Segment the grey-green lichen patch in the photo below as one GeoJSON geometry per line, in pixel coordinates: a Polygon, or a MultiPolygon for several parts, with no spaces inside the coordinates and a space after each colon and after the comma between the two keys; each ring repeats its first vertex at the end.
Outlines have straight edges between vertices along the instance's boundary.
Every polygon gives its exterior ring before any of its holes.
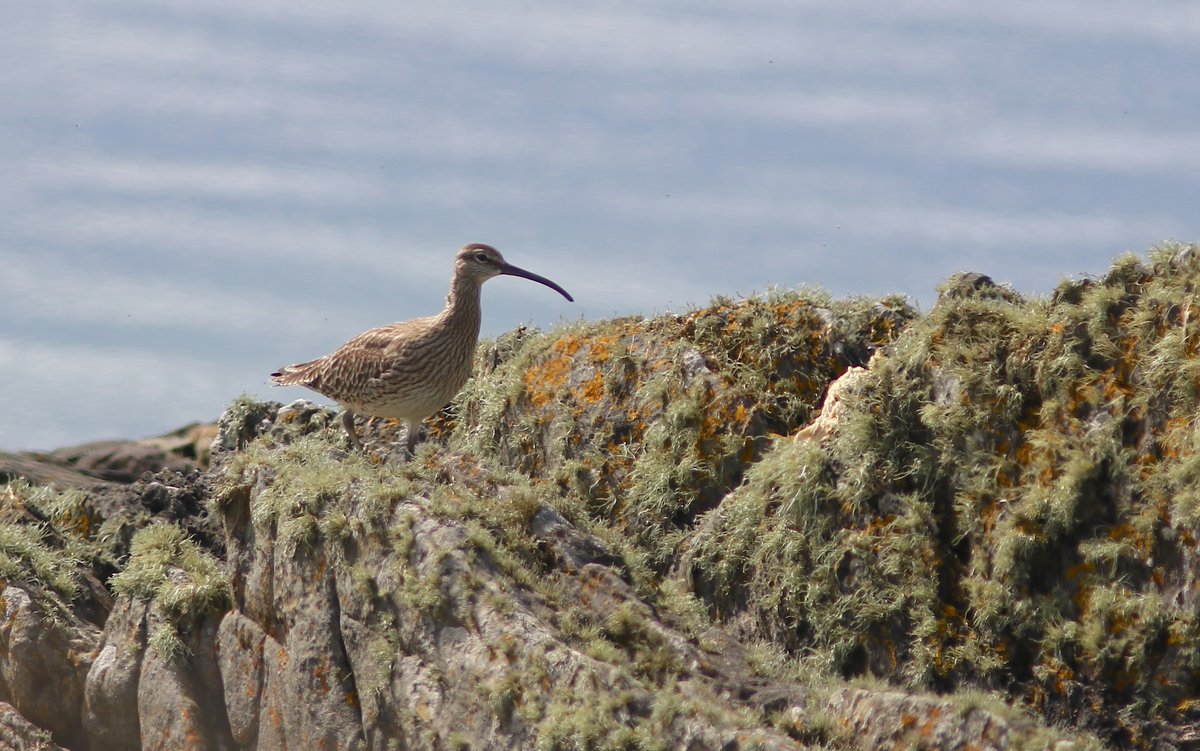
{"type": "Polygon", "coordinates": [[[1063,284],[1049,300],[1027,300],[991,287],[955,289],[903,333],[845,398],[846,411],[833,436],[825,441],[777,440],[740,486],[706,517],[690,544],[685,570],[719,618],[750,618],[766,638],[818,657],[842,675],[873,673],[911,686],[951,690],[973,686],[998,687],[1047,716],[1064,716],[1080,706],[1120,744],[1144,745],[1165,727],[1197,720],[1196,691],[1200,685],[1197,616],[1188,581],[1196,559],[1195,443],[1200,395],[1200,251],[1195,246],[1165,246],[1144,261],[1126,256],[1101,280],[1063,284]]]}
{"type": "Polygon", "coordinates": [[[75,570],[78,560],[60,550],[52,549],[44,543],[44,534],[37,527],[22,524],[0,523],[0,580],[20,582],[29,585],[40,584],[49,587],[68,599],[77,593],[79,587],[75,570]]]}
{"type": "Polygon", "coordinates": [[[89,563],[103,557],[92,539],[97,531],[96,517],[83,501],[83,493],[74,490],[60,491],[52,487],[36,486],[19,478],[0,486],[0,563],[0,581],[17,583],[28,589],[46,608],[48,613],[56,613],[81,594],[83,569],[89,563]]]}
{"type": "Polygon", "coordinates": [[[290,555],[299,546],[312,546],[319,538],[335,542],[387,519],[396,502],[408,494],[404,471],[391,465],[381,464],[356,452],[346,452],[338,447],[339,435],[329,429],[299,435],[289,442],[277,443],[273,435],[249,444],[246,449],[232,456],[219,482],[219,497],[244,489],[255,489],[251,511],[253,523],[277,529],[277,540],[290,555]]]}
{"type": "Polygon", "coordinates": [[[154,523],[138,531],[132,541],[129,559],[123,569],[111,578],[110,585],[116,595],[126,595],[151,603],[163,620],[149,635],[151,645],[165,657],[174,658],[185,656],[188,651],[180,634],[190,629],[204,617],[223,613],[230,603],[230,585],[222,564],[187,536],[182,529],[170,523],[154,523]]]}

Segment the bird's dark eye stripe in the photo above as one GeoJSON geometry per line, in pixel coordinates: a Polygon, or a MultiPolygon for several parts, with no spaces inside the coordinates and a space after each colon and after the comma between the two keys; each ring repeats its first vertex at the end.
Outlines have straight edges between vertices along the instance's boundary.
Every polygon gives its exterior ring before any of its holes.
{"type": "Polygon", "coordinates": [[[486,262],[489,260],[488,256],[484,253],[480,252],[475,255],[475,260],[482,262],[486,262]]]}

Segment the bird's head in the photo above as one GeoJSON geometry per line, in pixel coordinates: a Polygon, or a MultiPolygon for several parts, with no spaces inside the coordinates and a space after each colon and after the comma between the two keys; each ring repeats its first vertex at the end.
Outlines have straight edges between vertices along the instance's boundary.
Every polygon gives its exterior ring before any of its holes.
{"type": "Polygon", "coordinates": [[[508,275],[522,277],[545,285],[558,292],[569,301],[573,301],[572,296],[551,280],[507,263],[499,251],[492,246],[481,243],[472,243],[463,247],[457,254],[455,272],[457,277],[474,279],[480,283],[498,275],[508,275]]]}

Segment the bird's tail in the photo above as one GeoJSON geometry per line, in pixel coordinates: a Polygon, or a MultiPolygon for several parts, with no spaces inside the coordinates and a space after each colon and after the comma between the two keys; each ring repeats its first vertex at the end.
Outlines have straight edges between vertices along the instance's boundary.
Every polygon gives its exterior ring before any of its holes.
{"type": "Polygon", "coordinates": [[[280,386],[307,385],[312,379],[314,368],[320,360],[306,362],[290,365],[281,368],[277,371],[272,373],[271,377],[275,384],[280,386]]]}

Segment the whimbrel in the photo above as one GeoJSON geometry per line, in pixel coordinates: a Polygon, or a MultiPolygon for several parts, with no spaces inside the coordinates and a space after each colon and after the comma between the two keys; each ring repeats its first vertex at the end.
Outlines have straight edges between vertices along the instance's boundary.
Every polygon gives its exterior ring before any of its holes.
{"type": "Polygon", "coordinates": [[[507,263],[497,249],[479,242],[464,246],[456,255],[454,272],[445,307],[439,314],[371,329],[351,339],[331,354],[303,363],[286,366],[271,375],[277,385],[302,385],[335,401],[344,409],[343,424],[355,449],[364,450],[354,426],[354,414],[400,420],[406,429],[406,454],[411,455],[422,420],[447,405],[469,379],[481,324],[481,286],[486,280],[499,275],[519,276],[544,284],[573,302],[573,297],[553,281],[507,263]]]}

